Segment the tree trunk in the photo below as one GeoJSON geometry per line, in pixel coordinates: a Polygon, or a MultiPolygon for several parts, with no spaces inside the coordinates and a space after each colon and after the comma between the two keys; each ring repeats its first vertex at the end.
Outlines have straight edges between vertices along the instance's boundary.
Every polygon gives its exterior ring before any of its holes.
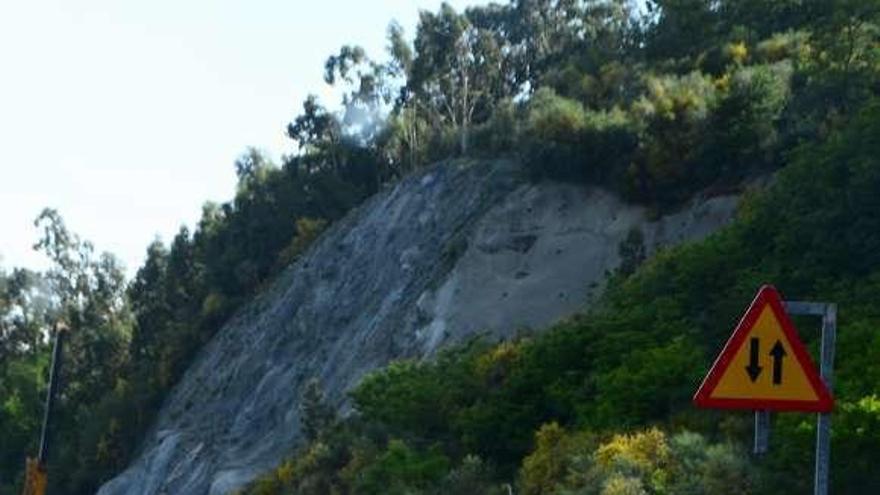
{"type": "Polygon", "coordinates": [[[460,154],[463,156],[467,154],[468,150],[468,127],[466,121],[460,127],[460,154]]]}
{"type": "Polygon", "coordinates": [[[462,80],[463,82],[461,108],[461,125],[459,126],[460,134],[460,154],[463,156],[467,154],[468,148],[468,132],[470,119],[469,80],[466,70],[462,70],[462,80]]]}

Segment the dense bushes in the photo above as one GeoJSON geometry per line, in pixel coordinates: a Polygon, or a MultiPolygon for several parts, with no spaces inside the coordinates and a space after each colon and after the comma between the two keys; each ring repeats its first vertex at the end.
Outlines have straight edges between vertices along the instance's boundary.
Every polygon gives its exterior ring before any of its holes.
{"type": "Polygon", "coordinates": [[[753,471],[745,454],[740,448],[728,443],[710,444],[702,435],[686,431],[670,436],[655,428],[628,434],[616,434],[601,444],[595,435],[584,432],[570,434],[554,422],[540,427],[535,436],[535,450],[524,459],[520,479],[522,493],[526,495],[540,495],[561,493],[575,495],[617,495],[647,493],[683,495],[687,494],[742,495],[753,493],[754,488],[753,471]]]}
{"type": "Polygon", "coordinates": [[[519,150],[533,177],[601,184],[612,188],[635,201],[662,207],[674,206],[709,185],[731,185],[759,172],[772,170],[780,165],[780,120],[790,95],[791,62],[785,61],[774,65],[734,66],[716,79],[696,71],[686,75],[644,76],[644,92],[625,107],[615,106],[608,110],[589,110],[577,101],[559,95],[547,88],[540,88],[528,102],[522,126],[519,150]]]}
{"type": "Polygon", "coordinates": [[[631,170],[632,184],[636,195],[658,201],[667,196],[673,201],[680,201],[697,185],[706,181],[699,176],[713,176],[702,169],[700,153],[708,131],[708,121],[717,102],[718,92],[710,78],[697,71],[684,76],[672,76],[652,77],[647,78],[647,92],[635,102],[633,109],[638,118],[640,133],[640,153],[631,170]]]}
{"type": "Polygon", "coordinates": [[[617,108],[607,111],[587,111],[578,101],[561,97],[549,88],[542,88],[535,93],[528,103],[520,148],[525,162],[536,179],[547,178],[562,180],[603,184],[612,183],[621,177],[638,142],[627,113],[617,108]]]}

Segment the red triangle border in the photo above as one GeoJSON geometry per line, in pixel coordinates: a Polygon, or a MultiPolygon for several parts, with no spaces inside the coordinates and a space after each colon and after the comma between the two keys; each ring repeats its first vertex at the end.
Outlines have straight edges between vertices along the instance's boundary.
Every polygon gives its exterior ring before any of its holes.
{"type": "Polygon", "coordinates": [[[708,408],[814,412],[830,412],[834,404],[834,399],[819,374],[782,304],[782,300],[777,290],[772,285],[764,285],[760,289],[703,381],[693,398],[693,402],[699,407],[708,408]],[[711,394],[733,360],[766,305],[769,305],[780,324],[793,352],[795,357],[803,369],[809,381],[819,400],[811,401],[768,399],[748,399],[712,398],[711,394]]]}

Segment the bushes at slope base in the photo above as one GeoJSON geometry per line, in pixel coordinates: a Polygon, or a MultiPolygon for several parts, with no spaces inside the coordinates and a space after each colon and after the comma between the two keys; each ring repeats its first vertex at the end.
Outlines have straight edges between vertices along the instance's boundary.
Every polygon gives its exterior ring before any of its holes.
{"type": "Polygon", "coordinates": [[[384,443],[361,440],[355,443],[346,443],[351,437],[335,435],[313,444],[296,459],[286,462],[245,489],[242,495],[269,495],[283,493],[295,493],[301,495],[350,494],[375,495],[500,495],[512,492],[527,495],[565,494],[572,495],[620,495],[646,493],[692,495],[746,495],[754,491],[755,473],[744,451],[730,442],[711,443],[701,434],[685,431],[670,436],[656,428],[612,435],[604,438],[586,431],[568,432],[556,423],[547,423],[535,433],[535,448],[524,460],[516,481],[499,480],[491,464],[473,454],[465,456],[456,464],[436,446],[422,448],[399,439],[390,439],[384,443]]]}

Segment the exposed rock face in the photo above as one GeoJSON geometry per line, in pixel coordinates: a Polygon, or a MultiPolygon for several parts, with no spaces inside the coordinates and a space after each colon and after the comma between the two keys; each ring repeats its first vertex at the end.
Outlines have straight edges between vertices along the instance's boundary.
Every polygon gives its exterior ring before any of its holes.
{"type": "Polygon", "coordinates": [[[519,179],[521,171],[510,162],[451,163],[431,168],[375,196],[324,234],[304,257],[279,276],[274,286],[238,313],[202,351],[167,400],[137,459],[125,472],[102,487],[99,495],[226,494],[278,463],[299,441],[298,399],[307,379],[318,376],[330,398],[343,408],[347,391],[367,372],[396,358],[431,355],[439,348],[481,331],[502,338],[523,327],[540,328],[586,307],[602,286],[607,273],[620,265],[619,245],[634,228],[641,231],[647,254],[660,246],[705,236],[731,220],[738,200],[733,195],[695,202],[678,213],[651,223],[642,208],[626,205],[612,195],[597,189],[554,183],[528,184],[519,179]]]}

